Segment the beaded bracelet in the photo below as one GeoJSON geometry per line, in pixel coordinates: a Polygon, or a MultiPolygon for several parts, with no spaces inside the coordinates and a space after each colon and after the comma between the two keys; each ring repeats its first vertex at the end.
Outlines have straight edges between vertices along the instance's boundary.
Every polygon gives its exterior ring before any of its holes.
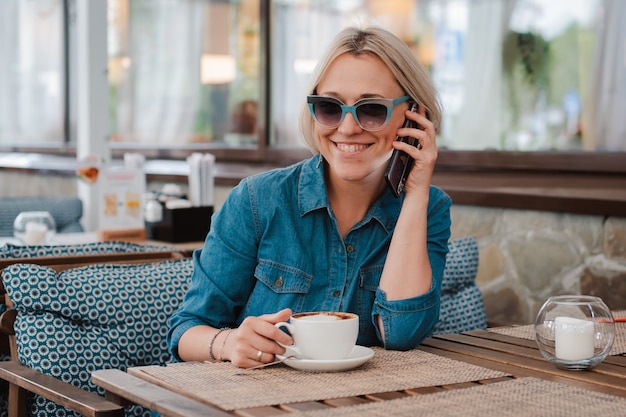
{"type": "Polygon", "coordinates": [[[224,340],[223,340],[219,354],[219,359],[222,363],[224,361],[223,356],[223,354],[224,348],[229,337],[232,332],[233,331],[229,331],[224,338],[224,340]]]}
{"type": "Polygon", "coordinates": [[[222,327],[214,334],[210,341],[208,349],[209,353],[209,358],[211,362],[216,362],[217,360],[213,353],[213,346],[216,339],[218,335],[222,332],[231,329],[228,327],[222,327]]]}

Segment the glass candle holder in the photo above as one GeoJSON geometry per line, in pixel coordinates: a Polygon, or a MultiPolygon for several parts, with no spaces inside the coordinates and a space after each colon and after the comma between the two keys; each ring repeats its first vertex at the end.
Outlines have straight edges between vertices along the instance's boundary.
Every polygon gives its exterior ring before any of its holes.
{"type": "Polygon", "coordinates": [[[31,211],[27,212],[21,212],[14,221],[14,236],[26,245],[42,245],[47,243],[52,239],[56,232],[56,224],[51,214],[46,211],[31,211]]]}
{"type": "Polygon", "coordinates": [[[581,370],[593,368],[605,359],[611,349],[615,335],[615,326],[611,312],[604,302],[598,297],[582,295],[565,295],[551,297],[544,303],[537,315],[534,326],[536,343],[543,357],[561,369],[576,370],[581,370]]]}

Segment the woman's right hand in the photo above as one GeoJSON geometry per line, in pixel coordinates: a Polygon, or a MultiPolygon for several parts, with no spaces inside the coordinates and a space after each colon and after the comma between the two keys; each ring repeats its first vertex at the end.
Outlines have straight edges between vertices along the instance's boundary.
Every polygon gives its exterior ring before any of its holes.
{"type": "Polygon", "coordinates": [[[425,191],[427,197],[430,187],[432,176],[438,155],[438,151],[436,141],[436,133],[434,125],[426,116],[426,111],[424,107],[420,105],[417,113],[408,111],[405,113],[405,117],[416,122],[420,128],[403,128],[398,130],[398,136],[411,136],[419,141],[420,147],[415,147],[401,141],[393,141],[393,147],[404,151],[415,161],[410,173],[405,183],[405,187],[407,195],[411,195],[413,190],[418,189],[425,191]]]}
{"type": "Polygon", "coordinates": [[[276,354],[285,354],[285,348],[276,343],[276,341],[286,345],[292,344],[292,338],[287,334],[275,326],[276,323],[288,321],[292,314],[292,310],[287,308],[273,314],[269,314],[258,316],[251,316],[246,318],[237,329],[231,330],[232,334],[228,337],[227,342],[224,347],[223,358],[229,360],[235,365],[239,367],[246,368],[274,361],[276,354]]]}

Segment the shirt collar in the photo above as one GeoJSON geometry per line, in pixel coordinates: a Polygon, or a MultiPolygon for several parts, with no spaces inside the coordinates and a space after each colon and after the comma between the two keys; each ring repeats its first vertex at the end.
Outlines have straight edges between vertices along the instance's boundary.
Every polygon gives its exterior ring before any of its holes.
{"type": "MultiPolygon", "coordinates": [[[[304,162],[300,175],[298,186],[298,200],[300,215],[303,216],[312,211],[323,208],[329,208],[324,178],[324,174],[325,164],[322,156],[319,154],[304,162]]],[[[400,210],[404,195],[398,198],[394,197],[389,189],[385,189],[382,196],[378,199],[370,209],[362,223],[366,223],[373,219],[377,220],[389,233],[394,229],[400,210]]]]}
{"type": "Polygon", "coordinates": [[[298,186],[298,202],[301,216],[304,216],[308,212],[328,206],[328,202],[325,185],[324,176],[324,162],[321,153],[304,162],[300,175],[298,186]]]}

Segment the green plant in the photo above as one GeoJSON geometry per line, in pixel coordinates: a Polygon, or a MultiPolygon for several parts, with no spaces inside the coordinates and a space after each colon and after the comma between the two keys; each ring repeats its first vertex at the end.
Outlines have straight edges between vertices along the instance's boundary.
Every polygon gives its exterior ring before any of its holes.
{"type": "MultiPolygon", "coordinates": [[[[550,85],[551,47],[549,42],[540,35],[531,32],[521,33],[511,31],[505,37],[503,43],[502,67],[506,86],[506,95],[509,103],[508,108],[510,119],[509,127],[513,130],[522,130],[527,131],[524,126],[520,126],[522,114],[532,111],[547,93],[550,85]]],[[[510,147],[505,143],[508,132],[503,132],[502,141],[503,149],[510,147]]]]}

